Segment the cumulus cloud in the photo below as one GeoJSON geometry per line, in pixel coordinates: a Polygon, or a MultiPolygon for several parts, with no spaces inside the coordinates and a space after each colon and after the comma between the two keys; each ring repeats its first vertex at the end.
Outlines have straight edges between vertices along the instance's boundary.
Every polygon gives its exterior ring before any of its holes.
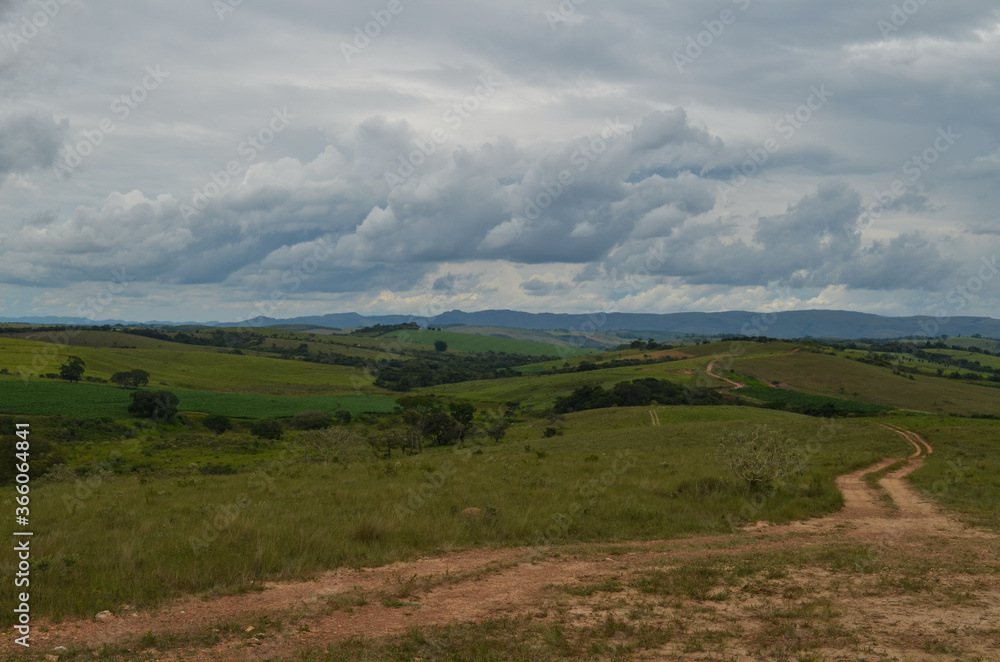
{"type": "MultiPolygon", "coordinates": [[[[281,295],[302,305],[407,306],[438,296],[476,306],[601,307],[617,301],[638,307],[734,306],[730,292],[755,293],[775,284],[794,288],[801,306],[823,302],[822,293],[854,293],[868,309],[886,291],[911,310],[921,291],[938,291],[974,252],[1000,249],[996,227],[1000,76],[1000,9],[983,0],[952,7],[928,3],[888,36],[878,26],[892,9],[860,0],[819,7],[790,2],[752,3],[681,72],[673,58],[719,14],[694,2],[583,4],[560,22],[529,1],[456,5],[435,0],[407,7],[348,63],[341,50],[372,17],[366,9],[311,0],[292,8],[272,2],[245,3],[221,20],[202,3],[91,5],[54,21],[21,54],[0,56],[14,71],[0,81],[0,278],[7,287],[57,290],[105,280],[113,269],[126,268],[163,303],[186,288],[215,293],[219,307],[281,295]],[[191,203],[275,107],[287,107],[296,119],[195,214],[191,203]],[[898,178],[903,164],[950,125],[963,136],[872,220],[864,211],[898,178]],[[116,126],[70,180],[55,180],[50,169],[68,133],[94,130],[108,116],[116,126]],[[139,82],[145,65],[161,65],[172,77],[122,119],[110,105],[139,82]],[[764,165],[733,189],[735,172],[770,139],[776,139],[764,165]],[[832,97],[803,121],[788,122],[819,86],[832,97]]],[[[0,0],[0,20],[11,20],[25,4],[0,0]]]]}

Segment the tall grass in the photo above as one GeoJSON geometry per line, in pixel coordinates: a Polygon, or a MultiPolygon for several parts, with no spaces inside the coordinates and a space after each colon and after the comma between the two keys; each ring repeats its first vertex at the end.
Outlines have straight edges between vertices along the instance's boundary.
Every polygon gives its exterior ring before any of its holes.
{"type": "MultiPolygon", "coordinates": [[[[736,524],[757,519],[779,521],[820,515],[840,507],[841,498],[834,485],[835,475],[873,462],[887,455],[905,455],[908,444],[894,433],[862,421],[841,421],[832,429],[823,421],[785,413],[724,407],[720,408],[662,408],[662,427],[644,427],[648,410],[626,408],[576,414],[559,423],[562,435],[543,440],[539,424],[518,424],[505,442],[456,453],[451,448],[382,460],[360,445],[337,455],[339,462],[303,463],[294,452],[254,473],[213,476],[192,475],[149,480],[132,476],[35,486],[32,506],[33,558],[37,564],[31,579],[34,614],[53,617],[90,614],[127,604],[147,607],[184,593],[245,591],[267,580],[301,579],[336,567],[377,565],[448,549],[482,546],[558,545],[572,542],[653,539],[731,531],[736,524]],[[764,421],[805,442],[816,441],[800,476],[769,491],[753,492],[724,473],[713,457],[716,440],[726,427],[764,421]],[[460,512],[467,507],[480,508],[483,517],[469,518],[460,512]]],[[[0,586],[0,600],[13,601],[12,581],[0,586]]],[[[1,571],[12,577],[9,554],[1,571]]]]}

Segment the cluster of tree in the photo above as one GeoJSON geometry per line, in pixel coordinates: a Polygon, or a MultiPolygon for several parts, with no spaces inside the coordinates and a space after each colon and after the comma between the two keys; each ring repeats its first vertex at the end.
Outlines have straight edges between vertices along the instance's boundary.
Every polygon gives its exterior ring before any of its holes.
{"type": "Polygon", "coordinates": [[[421,452],[425,441],[432,445],[443,445],[456,444],[460,447],[473,435],[482,434],[498,442],[503,439],[512,423],[514,414],[520,403],[509,403],[506,412],[485,412],[478,415],[473,404],[462,402],[444,402],[428,396],[407,396],[399,399],[397,411],[392,418],[384,419],[377,427],[377,439],[372,442],[390,456],[393,448],[399,448],[410,453],[421,452]]]}
{"type": "Polygon", "coordinates": [[[649,340],[644,341],[640,339],[635,340],[628,344],[622,345],[616,348],[620,350],[623,349],[650,350],[668,349],[672,346],[667,343],[658,343],[652,338],[647,339],[649,340]]]}
{"type": "MultiPolygon", "coordinates": [[[[935,342],[927,341],[921,344],[896,340],[882,341],[872,340],[859,343],[842,343],[834,346],[839,349],[846,350],[867,349],[869,354],[855,359],[861,362],[882,367],[892,368],[898,372],[920,373],[918,369],[901,365],[900,358],[906,356],[923,361],[991,375],[990,381],[1000,381],[1000,369],[967,358],[953,356],[929,350],[951,350],[983,354],[989,356],[995,354],[977,347],[948,346],[941,339],[935,342]]],[[[949,378],[978,380],[983,378],[980,374],[964,375],[954,372],[948,375],[949,378]]],[[[944,370],[938,369],[938,376],[943,375],[944,370]]]]}
{"type": "Polygon", "coordinates": [[[350,335],[357,336],[361,336],[376,337],[391,333],[398,331],[411,331],[416,332],[421,330],[421,327],[415,322],[401,324],[387,325],[376,324],[374,326],[353,330],[350,335]]]}
{"type": "Polygon", "coordinates": [[[632,358],[616,358],[599,363],[595,363],[590,361],[582,361],[574,367],[565,362],[563,368],[553,368],[547,371],[548,374],[562,374],[578,372],[586,372],[599,369],[622,368],[656,364],[670,362],[680,360],[679,358],[671,356],[660,357],[644,359],[632,358]]]}
{"type": "Polygon", "coordinates": [[[515,375],[513,368],[546,360],[550,360],[554,357],[537,357],[491,352],[479,354],[454,354],[443,352],[425,352],[412,359],[394,359],[379,367],[375,385],[386,389],[403,392],[416,388],[476,380],[500,378],[515,375]]]}
{"type": "Polygon", "coordinates": [[[622,382],[607,390],[598,385],[583,386],[573,391],[570,395],[558,398],[554,408],[556,413],[565,413],[617,406],[646,406],[656,403],[662,405],[716,405],[722,403],[722,398],[716,391],[701,388],[691,389],[666,380],[659,380],[652,377],[628,382],[622,382]]]}

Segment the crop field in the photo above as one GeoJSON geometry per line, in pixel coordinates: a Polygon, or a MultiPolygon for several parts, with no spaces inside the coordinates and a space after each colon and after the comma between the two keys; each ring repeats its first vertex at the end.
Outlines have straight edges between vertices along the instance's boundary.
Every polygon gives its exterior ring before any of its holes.
{"type": "MultiPolygon", "coordinates": [[[[55,415],[63,414],[88,418],[128,418],[127,408],[131,400],[131,391],[116,386],[81,383],[74,384],[58,381],[37,381],[23,382],[18,379],[0,378],[0,414],[55,415]]],[[[341,408],[356,414],[371,412],[387,413],[393,411],[396,402],[392,397],[358,394],[331,396],[288,397],[171,389],[178,397],[180,410],[218,414],[243,418],[289,417],[301,411],[315,409],[331,412],[341,408]]]]}

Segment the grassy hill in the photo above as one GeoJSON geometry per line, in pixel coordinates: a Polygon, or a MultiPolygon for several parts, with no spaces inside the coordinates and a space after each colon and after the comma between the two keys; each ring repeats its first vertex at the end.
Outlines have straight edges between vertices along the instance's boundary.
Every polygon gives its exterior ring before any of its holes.
{"type": "MultiPolygon", "coordinates": [[[[131,400],[131,391],[115,386],[84,383],[72,384],[60,381],[25,381],[9,378],[0,378],[0,414],[43,415],[66,415],[91,418],[128,418],[127,408],[131,400]]],[[[395,406],[395,398],[387,396],[353,394],[332,396],[292,397],[230,393],[199,390],[170,389],[178,397],[180,411],[192,411],[246,418],[290,417],[302,411],[316,409],[331,413],[342,407],[353,414],[392,412],[395,406]]]]}
{"type": "Polygon", "coordinates": [[[766,382],[786,384],[793,389],[807,393],[848,398],[905,409],[913,409],[930,413],[983,414],[1000,415],[1000,390],[937,377],[920,376],[913,380],[894,374],[891,369],[869,365],[838,356],[809,352],[800,352],[781,356],[740,359],[733,366],[737,375],[747,375],[766,382]]]}
{"type": "MultiPolygon", "coordinates": [[[[300,395],[314,396],[351,394],[359,389],[371,393],[385,393],[371,386],[373,379],[355,368],[285,360],[269,357],[231,354],[221,348],[165,342],[153,345],[145,338],[126,336],[129,344],[142,342],[143,349],[124,349],[112,347],[78,346],[67,347],[49,343],[12,338],[0,337],[0,368],[19,376],[24,369],[34,376],[47,373],[58,373],[60,365],[72,355],[78,356],[86,362],[86,376],[108,379],[116,372],[134,369],[142,369],[150,372],[150,387],[291,396],[300,395]]],[[[96,345],[102,340],[88,335],[82,340],[96,345]]]]}
{"type": "Polygon", "coordinates": [[[498,353],[519,354],[527,356],[548,356],[575,357],[597,353],[597,349],[582,349],[562,344],[546,343],[524,340],[508,337],[501,337],[449,331],[435,331],[426,330],[418,332],[399,331],[386,334],[383,338],[404,339],[408,342],[433,348],[435,342],[442,341],[446,342],[450,350],[481,353],[491,351],[498,353]]]}

